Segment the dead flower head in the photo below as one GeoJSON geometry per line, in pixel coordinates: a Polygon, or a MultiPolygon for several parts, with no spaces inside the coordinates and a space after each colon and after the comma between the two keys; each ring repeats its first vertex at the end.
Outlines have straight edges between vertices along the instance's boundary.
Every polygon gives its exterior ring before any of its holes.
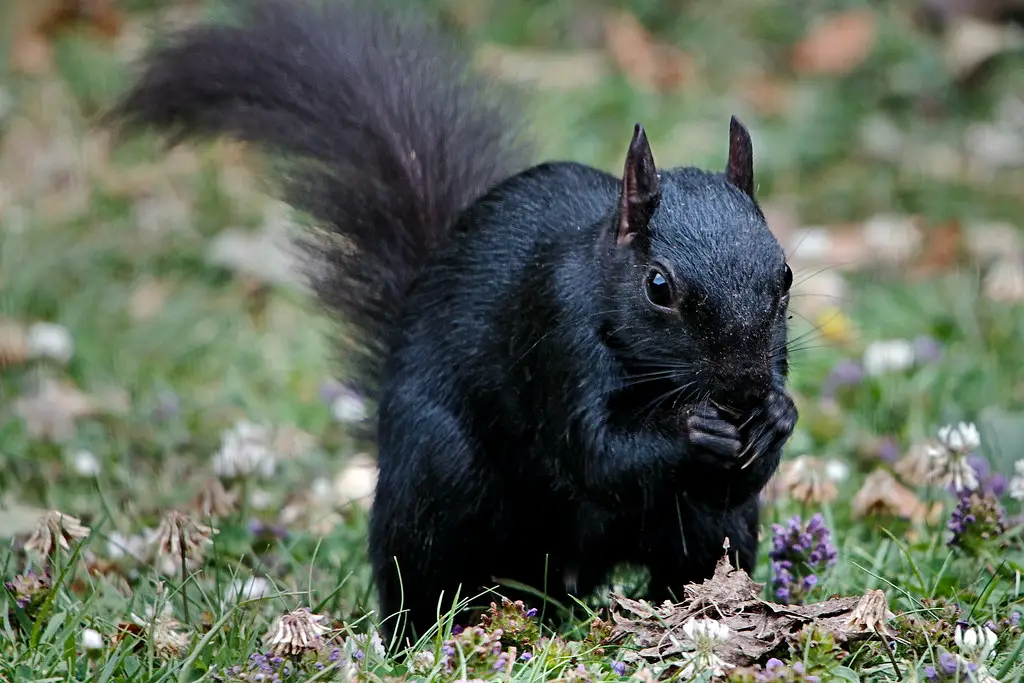
{"type": "Polygon", "coordinates": [[[206,480],[195,500],[195,507],[203,518],[224,517],[232,513],[236,508],[236,496],[226,490],[219,478],[211,477],[206,480]]]}
{"type": "Polygon", "coordinates": [[[324,615],[314,614],[305,606],[280,616],[273,624],[270,629],[264,637],[264,642],[274,656],[298,655],[308,651],[319,651],[323,646],[323,634],[329,631],[329,628],[319,623],[326,618],[324,615]]]}
{"type": "Polygon", "coordinates": [[[855,606],[848,620],[848,625],[853,628],[865,632],[877,633],[890,637],[894,634],[888,628],[887,621],[895,616],[888,607],[885,595],[882,590],[875,589],[867,591],[855,606]]]}
{"type": "Polygon", "coordinates": [[[932,462],[931,452],[941,446],[932,442],[922,442],[911,445],[907,452],[895,465],[896,472],[908,485],[919,487],[926,486],[931,482],[932,462]]]}
{"type": "Polygon", "coordinates": [[[155,540],[159,554],[169,557],[183,557],[200,558],[205,550],[205,544],[210,543],[212,535],[218,533],[218,530],[197,522],[188,515],[176,510],[172,510],[166,514],[157,530],[155,540]]]}
{"type": "Polygon", "coordinates": [[[155,657],[162,659],[170,659],[180,657],[188,646],[192,635],[185,629],[184,625],[171,615],[168,604],[159,613],[151,606],[147,607],[143,616],[132,613],[131,618],[135,625],[141,628],[153,646],[155,657]]]}
{"type": "Polygon", "coordinates": [[[26,544],[26,550],[37,552],[49,558],[59,548],[70,552],[71,544],[88,537],[90,533],[90,529],[82,524],[80,520],[57,510],[51,510],[41,517],[37,524],[36,528],[26,544]]]}
{"type": "Polygon", "coordinates": [[[835,501],[838,495],[838,490],[833,480],[829,475],[827,464],[825,460],[807,455],[803,455],[789,462],[783,474],[783,490],[792,499],[806,504],[815,505],[835,501]]]}
{"type": "Polygon", "coordinates": [[[868,475],[859,491],[855,495],[852,502],[853,516],[858,519],[873,516],[883,516],[910,519],[921,514],[923,505],[914,492],[900,484],[887,470],[880,468],[868,475]]]}

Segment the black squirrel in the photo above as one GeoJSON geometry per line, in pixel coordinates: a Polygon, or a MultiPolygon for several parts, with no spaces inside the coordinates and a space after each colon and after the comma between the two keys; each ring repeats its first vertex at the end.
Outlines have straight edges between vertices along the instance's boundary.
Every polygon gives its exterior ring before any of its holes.
{"type": "MultiPolygon", "coordinates": [[[[567,160],[527,166],[528,153],[516,134],[518,117],[468,66],[468,58],[433,23],[420,16],[382,9],[373,3],[261,0],[242,5],[241,20],[192,26],[146,55],[137,80],[110,112],[110,120],[131,130],[154,128],[177,140],[225,135],[260,145],[291,164],[279,176],[283,199],[315,220],[303,243],[312,257],[311,280],[319,298],[359,335],[346,360],[377,405],[378,482],[369,530],[369,546],[382,619],[403,610],[420,637],[453,603],[508,578],[557,596],[589,594],[622,562],[650,569],[649,597],[659,601],[711,575],[728,536],[734,563],[751,572],[758,544],[759,493],[772,476],[798,415],[786,388],[788,303],[793,274],[755,199],[751,137],[735,116],[730,120],[727,165],[722,173],[689,167],[657,170],[643,126],[635,124],[620,177],[567,160]]],[[[395,634],[394,618],[387,618],[384,633],[395,634]]]]}

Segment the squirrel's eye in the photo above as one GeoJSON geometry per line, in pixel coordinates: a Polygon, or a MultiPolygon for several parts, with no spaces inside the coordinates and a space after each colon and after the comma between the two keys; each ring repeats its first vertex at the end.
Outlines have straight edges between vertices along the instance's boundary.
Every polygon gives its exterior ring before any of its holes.
{"type": "Polygon", "coordinates": [[[653,305],[663,308],[671,308],[673,301],[671,287],[666,277],[659,270],[651,270],[648,275],[646,281],[646,295],[648,299],[653,305]]]}
{"type": "Polygon", "coordinates": [[[785,269],[783,287],[783,292],[788,293],[792,285],[793,279],[793,274],[790,266],[786,263],[785,269]]]}

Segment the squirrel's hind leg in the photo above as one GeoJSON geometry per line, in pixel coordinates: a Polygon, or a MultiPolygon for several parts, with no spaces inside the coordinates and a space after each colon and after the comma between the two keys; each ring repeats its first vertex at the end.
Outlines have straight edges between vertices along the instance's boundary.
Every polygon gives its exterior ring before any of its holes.
{"type": "Polygon", "coordinates": [[[398,631],[401,647],[420,638],[453,609],[457,590],[459,602],[475,597],[487,581],[489,552],[502,528],[499,510],[494,509],[491,481],[453,412],[407,388],[386,392],[381,411],[379,459],[380,472],[370,520],[369,551],[379,602],[378,618],[387,641],[398,631]]]}

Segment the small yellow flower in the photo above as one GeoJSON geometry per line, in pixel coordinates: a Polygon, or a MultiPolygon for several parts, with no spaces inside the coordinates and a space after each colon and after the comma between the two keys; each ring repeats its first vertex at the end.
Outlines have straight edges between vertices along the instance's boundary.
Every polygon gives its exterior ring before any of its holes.
{"type": "Polygon", "coordinates": [[[853,338],[855,329],[851,320],[837,307],[829,306],[822,310],[816,317],[819,331],[824,339],[835,344],[848,344],[853,338]]]}
{"type": "Polygon", "coordinates": [[[77,518],[63,513],[57,510],[51,510],[40,518],[35,530],[25,545],[26,550],[33,551],[49,557],[59,548],[70,552],[71,544],[88,537],[90,533],[90,529],[82,524],[77,518]]]}
{"type": "Polygon", "coordinates": [[[287,613],[278,618],[264,637],[264,643],[275,656],[297,655],[307,651],[317,651],[323,647],[323,635],[330,629],[320,623],[327,617],[323,615],[313,614],[308,608],[304,607],[287,613]]]}

